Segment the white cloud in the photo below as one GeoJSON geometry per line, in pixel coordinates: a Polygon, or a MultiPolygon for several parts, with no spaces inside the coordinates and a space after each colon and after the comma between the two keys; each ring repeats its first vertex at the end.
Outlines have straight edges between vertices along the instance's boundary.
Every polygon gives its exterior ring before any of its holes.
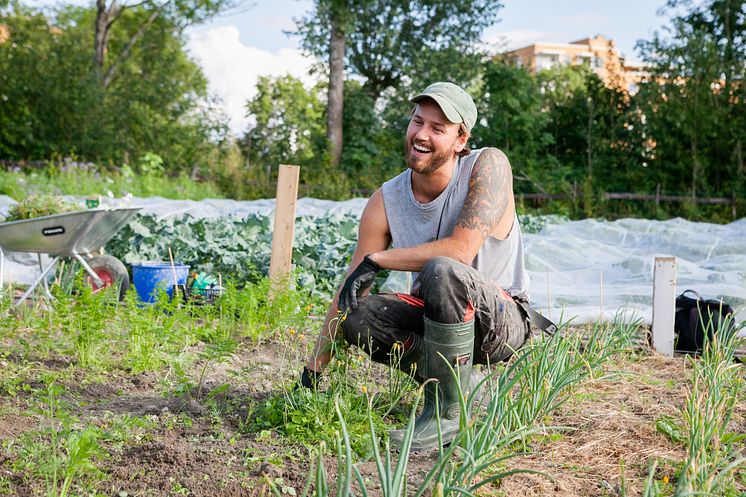
{"type": "Polygon", "coordinates": [[[295,49],[281,49],[274,54],[270,52],[246,45],[240,41],[238,28],[234,26],[219,26],[191,34],[187,47],[191,54],[201,66],[208,80],[210,90],[222,99],[225,111],[229,118],[231,130],[237,134],[244,132],[249,123],[245,109],[246,101],[256,95],[256,86],[259,76],[280,76],[289,74],[300,79],[309,86],[316,81],[308,75],[308,70],[314,62],[295,49]]]}

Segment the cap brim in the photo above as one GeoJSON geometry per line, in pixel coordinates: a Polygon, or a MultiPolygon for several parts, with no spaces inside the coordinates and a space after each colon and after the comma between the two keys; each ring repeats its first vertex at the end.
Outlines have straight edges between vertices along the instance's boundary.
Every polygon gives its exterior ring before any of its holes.
{"type": "Polygon", "coordinates": [[[447,99],[436,94],[420,94],[411,98],[410,102],[415,104],[427,99],[432,99],[437,103],[449,121],[456,124],[465,122],[461,115],[447,99]]]}

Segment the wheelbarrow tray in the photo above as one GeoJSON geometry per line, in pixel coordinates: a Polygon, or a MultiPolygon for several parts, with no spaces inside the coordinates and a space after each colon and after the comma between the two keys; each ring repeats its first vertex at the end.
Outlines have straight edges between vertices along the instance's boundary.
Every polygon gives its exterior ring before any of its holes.
{"type": "Polygon", "coordinates": [[[38,253],[66,257],[89,253],[101,247],[119,231],[141,207],[130,207],[128,208],[98,208],[40,217],[31,219],[0,223],[0,248],[5,251],[38,253]]]}

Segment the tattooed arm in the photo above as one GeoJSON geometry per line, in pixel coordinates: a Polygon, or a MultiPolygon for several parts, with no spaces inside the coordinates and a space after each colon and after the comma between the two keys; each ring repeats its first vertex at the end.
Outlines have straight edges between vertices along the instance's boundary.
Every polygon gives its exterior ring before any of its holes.
{"type": "Polygon", "coordinates": [[[500,239],[507,237],[513,225],[515,209],[512,186],[512,174],[508,159],[500,150],[493,148],[485,148],[478,157],[471,172],[467,197],[453,232],[449,237],[413,247],[392,249],[372,254],[371,258],[383,268],[400,270],[419,271],[426,262],[435,256],[447,256],[470,265],[486,239],[490,236],[500,239]]]}

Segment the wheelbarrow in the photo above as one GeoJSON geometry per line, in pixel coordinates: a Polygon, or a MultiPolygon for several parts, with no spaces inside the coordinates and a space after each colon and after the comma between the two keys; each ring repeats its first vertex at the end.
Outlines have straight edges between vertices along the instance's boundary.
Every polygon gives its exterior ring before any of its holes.
{"type": "Polygon", "coordinates": [[[130,284],[127,269],[118,258],[108,255],[97,255],[93,254],[116,234],[141,207],[130,208],[98,208],[10,222],[0,223],[0,289],[4,282],[4,251],[25,252],[38,254],[40,273],[15,305],[23,303],[41,283],[47,298],[53,300],[47,284],[47,276],[61,258],[72,257],[81,265],[87,274],[86,283],[96,291],[118,284],[120,288],[120,298],[124,295],[130,284]],[[45,269],[42,263],[42,254],[48,254],[52,259],[45,269]]]}

